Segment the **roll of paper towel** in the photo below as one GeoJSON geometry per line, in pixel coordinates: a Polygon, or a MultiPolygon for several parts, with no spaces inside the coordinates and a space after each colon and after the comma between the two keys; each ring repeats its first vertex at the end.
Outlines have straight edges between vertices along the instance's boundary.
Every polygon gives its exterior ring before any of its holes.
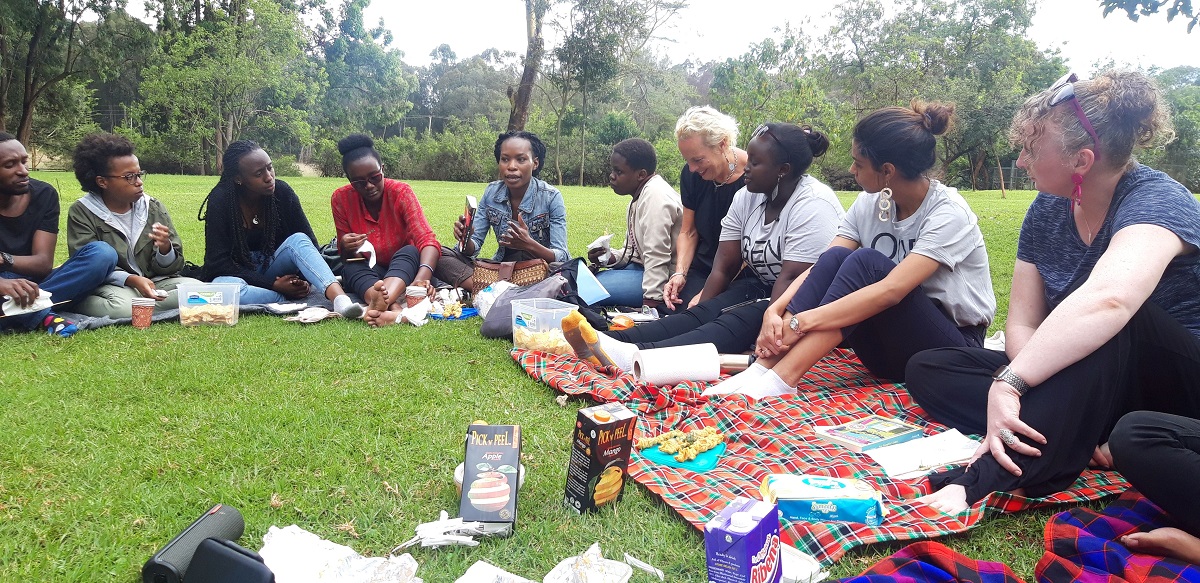
{"type": "Polygon", "coordinates": [[[672,385],[685,381],[710,381],[718,379],[720,375],[720,358],[714,343],[663,348],[638,350],[633,356],[633,373],[636,380],[657,385],[672,385]]]}

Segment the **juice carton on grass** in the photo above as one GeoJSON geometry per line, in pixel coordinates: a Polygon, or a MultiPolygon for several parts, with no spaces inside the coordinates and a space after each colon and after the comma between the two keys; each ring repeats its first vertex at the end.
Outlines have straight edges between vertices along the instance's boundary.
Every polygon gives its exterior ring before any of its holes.
{"type": "Polygon", "coordinates": [[[778,510],[774,504],[740,496],[730,502],[719,514],[707,523],[704,532],[708,583],[777,583],[781,580],[782,568],[778,510]]]}
{"type": "Polygon", "coordinates": [[[579,410],[573,437],[573,445],[568,467],[564,502],[566,506],[580,513],[594,510],[605,504],[619,500],[621,496],[631,450],[636,417],[634,413],[620,403],[607,403],[579,410]]]}
{"type": "Polygon", "coordinates": [[[485,530],[490,534],[508,535],[514,530],[516,523],[521,443],[520,427],[515,425],[499,425],[471,424],[466,437],[463,484],[460,500],[459,516],[465,521],[477,521],[485,523],[485,530]]]}

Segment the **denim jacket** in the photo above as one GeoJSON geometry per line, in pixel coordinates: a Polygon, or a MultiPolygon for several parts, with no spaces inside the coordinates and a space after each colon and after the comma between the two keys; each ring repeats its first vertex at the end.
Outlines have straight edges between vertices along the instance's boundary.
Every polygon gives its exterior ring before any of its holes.
{"type": "MultiPolygon", "coordinates": [[[[534,176],[531,181],[519,208],[520,216],[525,223],[533,239],[554,252],[555,261],[564,262],[568,260],[565,204],[561,193],[557,189],[534,176]]],[[[511,213],[508,189],[502,181],[489,183],[480,201],[472,223],[472,242],[478,254],[490,229],[497,239],[507,231],[511,213]]],[[[503,260],[504,248],[499,248],[492,259],[496,261],[503,260]]]]}

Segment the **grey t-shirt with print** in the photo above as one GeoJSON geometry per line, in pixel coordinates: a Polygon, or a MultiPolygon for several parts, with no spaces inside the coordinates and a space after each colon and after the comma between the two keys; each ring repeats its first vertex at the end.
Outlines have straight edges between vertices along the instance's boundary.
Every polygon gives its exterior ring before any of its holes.
{"type": "Polygon", "coordinates": [[[921,284],[926,295],[936,302],[958,327],[988,325],[993,319],[996,307],[987,254],[976,216],[958,191],[931,179],[929,190],[919,208],[910,216],[901,221],[896,221],[894,204],[891,221],[880,221],[878,207],[879,193],[862,192],[850,207],[838,231],[839,235],[857,242],[862,246],[875,249],[898,264],[911,253],[919,254],[939,262],[939,268],[921,284]]]}
{"type": "Polygon", "coordinates": [[[780,274],[783,261],[813,263],[829,245],[837,233],[837,225],[845,213],[831,187],[806,174],[781,211],[778,219],[768,224],[764,223],[767,201],[767,195],[749,192],[745,186],[737,192],[727,214],[723,220],[720,241],[739,241],[743,261],[747,263],[763,284],[772,285],[780,274]]]}

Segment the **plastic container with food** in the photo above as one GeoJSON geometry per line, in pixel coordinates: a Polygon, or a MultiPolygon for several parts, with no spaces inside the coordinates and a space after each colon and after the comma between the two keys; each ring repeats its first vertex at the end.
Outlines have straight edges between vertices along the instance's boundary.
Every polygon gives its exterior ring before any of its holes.
{"type": "Polygon", "coordinates": [[[574,304],[547,298],[513,300],[511,306],[514,347],[524,349],[536,350],[553,354],[575,354],[562,332],[562,319],[577,308],[574,304]]]}
{"type": "Polygon", "coordinates": [[[205,283],[203,284],[183,284],[178,286],[179,309],[180,321],[184,326],[209,325],[234,325],[238,322],[239,312],[239,284],[225,284],[205,283]]]}

